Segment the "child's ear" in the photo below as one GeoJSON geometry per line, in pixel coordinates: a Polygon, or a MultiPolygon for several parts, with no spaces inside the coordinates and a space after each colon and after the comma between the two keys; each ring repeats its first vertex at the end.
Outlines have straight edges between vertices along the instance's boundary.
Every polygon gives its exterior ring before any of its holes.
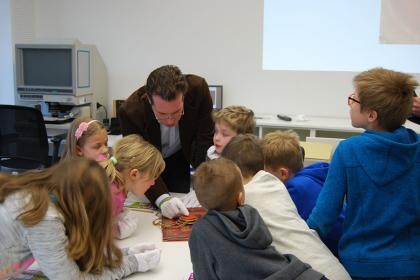
{"type": "Polygon", "coordinates": [[[236,197],[238,205],[241,206],[243,205],[245,200],[245,196],[244,191],[239,191],[241,192],[237,193],[237,199],[236,197]]]}
{"type": "Polygon", "coordinates": [[[131,180],[134,180],[140,177],[140,171],[138,169],[134,168],[130,170],[128,174],[131,180]]]}
{"type": "Polygon", "coordinates": [[[369,111],[368,120],[369,122],[373,122],[376,121],[378,116],[376,111],[375,110],[371,110],[369,111]]]}
{"type": "Polygon", "coordinates": [[[82,157],[83,155],[83,153],[81,147],[78,145],[76,145],[76,155],[82,157]]]}
{"type": "Polygon", "coordinates": [[[288,168],[282,167],[280,169],[279,167],[281,179],[282,183],[283,182],[287,181],[292,175],[292,174],[288,168]]]}
{"type": "Polygon", "coordinates": [[[287,181],[291,176],[292,175],[289,169],[281,166],[271,172],[270,172],[283,182],[287,181]]]}

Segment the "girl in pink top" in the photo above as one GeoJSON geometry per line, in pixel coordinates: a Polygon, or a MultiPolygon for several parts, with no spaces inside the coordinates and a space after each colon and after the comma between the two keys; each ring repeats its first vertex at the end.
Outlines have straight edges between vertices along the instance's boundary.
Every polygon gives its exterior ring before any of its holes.
{"type": "Polygon", "coordinates": [[[124,202],[129,191],[136,196],[141,196],[153,185],[165,167],[165,163],[159,151],[152,145],[137,135],[129,135],[117,141],[113,148],[113,155],[109,157],[108,139],[106,130],[101,122],[85,117],[81,117],[74,120],[68,132],[67,139],[66,150],[63,157],[77,156],[81,156],[97,160],[105,169],[110,181],[110,187],[113,199],[113,216],[116,217],[114,227],[114,233],[116,238],[121,239],[128,237],[137,230],[138,221],[132,217],[128,215],[128,211],[124,209],[124,202]]]}

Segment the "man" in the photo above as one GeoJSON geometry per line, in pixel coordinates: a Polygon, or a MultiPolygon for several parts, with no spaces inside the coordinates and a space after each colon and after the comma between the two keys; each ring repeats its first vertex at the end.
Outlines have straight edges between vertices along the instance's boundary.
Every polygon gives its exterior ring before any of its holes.
{"type": "Polygon", "coordinates": [[[164,216],[171,218],[181,215],[188,215],[187,209],[180,200],[169,195],[167,191],[187,193],[190,189],[190,164],[195,168],[205,160],[207,150],[212,144],[214,125],[212,118],[212,99],[205,79],[195,75],[183,75],[177,66],[167,65],[156,69],[150,73],[146,85],[135,91],[124,103],[120,109],[119,117],[123,135],[138,134],[151,143],[161,151],[166,163],[166,167],[160,178],[156,182],[155,186],[149,189],[146,196],[161,209],[164,216]]]}

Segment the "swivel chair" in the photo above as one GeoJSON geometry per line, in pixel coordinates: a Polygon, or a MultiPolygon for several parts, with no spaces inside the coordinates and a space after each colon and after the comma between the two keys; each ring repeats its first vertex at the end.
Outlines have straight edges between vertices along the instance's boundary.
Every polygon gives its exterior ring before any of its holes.
{"type": "Polygon", "coordinates": [[[12,105],[0,105],[0,119],[2,123],[0,125],[0,170],[7,172],[18,172],[26,170],[44,168],[49,165],[48,158],[48,139],[45,125],[43,117],[39,110],[31,107],[12,105]]]}

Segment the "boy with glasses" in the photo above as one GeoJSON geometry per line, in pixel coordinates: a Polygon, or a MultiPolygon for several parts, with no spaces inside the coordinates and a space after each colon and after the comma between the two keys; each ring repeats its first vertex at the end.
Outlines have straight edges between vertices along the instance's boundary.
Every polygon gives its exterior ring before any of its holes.
{"type": "Polygon", "coordinates": [[[348,99],[352,126],[367,129],[363,133],[340,142],[334,154],[326,181],[319,196],[315,207],[307,222],[310,227],[318,232],[321,237],[325,236],[334,224],[342,208],[343,203],[346,202],[346,214],[342,236],[339,243],[339,252],[340,260],[354,279],[418,279],[420,275],[420,228],[420,136],[413,131],[402,126],[412,111],[412,97],[418,82],[410,75],[381,68],[376,68],[358,74],[354,79],[355,92],[348,99]]]}
{"type": "Polygon", "coordinates": [[[206,159],[206,151],[212,144],[214,125],[212,118],[213,105],[208,86],[204,78],[194,75],[184,75],[177,66],[167,65],[153,70],[147,79],[147,83],[129,96],[120,109],[119,115],[122,133],[123,135],[138,134],[151,143],[161,151],[166,163],[166,168],[156,183],[146,194],[149,200],[160,208],[164,216],[171,218],[182,215],[189,215],[188,211],[180,199],[170,196],[168,192],[188,193],[190,189],[190,164],[195,168],[206,159]]]}

